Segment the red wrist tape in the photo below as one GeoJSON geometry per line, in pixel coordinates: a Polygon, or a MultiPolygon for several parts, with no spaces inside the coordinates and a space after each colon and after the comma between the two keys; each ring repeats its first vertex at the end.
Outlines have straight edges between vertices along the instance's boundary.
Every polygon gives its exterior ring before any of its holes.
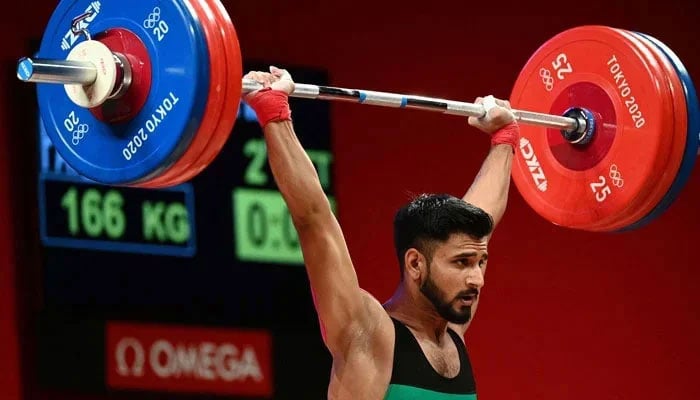
{"type": "Polygon", "coordinates": [[[511,146],[514,150],[518,146],[518,142],[520,137],[520,130],[519,126],[515,120],[492,134],[491,138],[491,142],[492,146],[503,144],[507,144],[511,146]]]}
{"type": "Polygon", "coordinates": [[[288,103],[288,96],[285,92],[278,90],[273,90],[269,88],[262,89],[252,97],[245,100],[255,112],[259,123],[264,128],[269,122],[287,121],[291,121],[291,110],[288,103]]]}

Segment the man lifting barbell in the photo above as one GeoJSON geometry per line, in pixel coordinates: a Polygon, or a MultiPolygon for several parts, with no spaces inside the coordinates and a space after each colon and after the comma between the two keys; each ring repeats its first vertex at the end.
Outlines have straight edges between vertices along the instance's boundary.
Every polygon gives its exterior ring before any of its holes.
{"type": "Polygon", "coordinates": [[[488,97],[472,103],[412,95],[294,83],[283,71],[253,72],[240,82],[242,60],[237,35],[226,9],[219,0],[122,0],[120,7],[102,8],[99,2],[62,0],[50,19],[36,57],[20,59],[16,75],[24,82],[36,82],[40,119],[59,155],[79,174],[98,183],[145,188],[171,187],[193,179],[217,157],[233,128],[241,93],[255,110],[264,129],[272,171],[294,219],[301,242],[325,342],[334,357],[329,393],[331,398],[378,398],[472,399],[475,386],[462,336],[473,316],[483,282],[488,241],[503,214],[511,177],[524,200],[534,211],[557,226],[594,232],[611,232],[636,229],[661,216],[677,198],[693,170],[700,145],[700,101],[687,69],[672,50],[652,36],[617,28],[593,25],[570,28],[548,39],[531,55],[518,75],[507,103],[488,97]],[[322,191],[314,169],[294,134],[287,96],[346,101],[397,108],[430,110],[469,118],[469,124],[490,134],[493,145],[475,181],[462,199],[443,195],[423,195],[401,208],[395,218],[396,248],[403,277],[393,297],[383,305],[360,289],[343,237],[322,191]]]}
{"type": "Polygon", "coordinates": [[[512,161],[520,130],[508,102],[491,97],[477,98],[476,103],[483,104],[487,112],[483,118],[469,117],[469,124],[491,135],[492,146],[475,180],[462,199],[443,194],[426,194],[416,197],[397,212],[394,222],[394,238],[402,279],[390,300],[382,305],[370,294],[360,288],[342,231],[326,197],[315,169],[295,134],[288,99],[296,86],[287,71],[272,66],[269,73],[254,70],[244,77],[257,82],[264,88],[249,93],[243,98],[254,110],[263,129],[271,170],[287,205],[298,233],[326,346],[334,358],[328,394],[330,399],[475,399],[476,387],[463,336],[475,313],[488,259],[488,241],[506,209],[512,161]]]}

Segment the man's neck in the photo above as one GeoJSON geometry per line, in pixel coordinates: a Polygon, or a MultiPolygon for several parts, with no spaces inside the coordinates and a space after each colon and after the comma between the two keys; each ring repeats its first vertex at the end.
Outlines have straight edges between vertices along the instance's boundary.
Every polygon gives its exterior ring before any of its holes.
{"type": "Polygon", "coordinates": [[[438,344],[442,344],[446,334],[447,321],[439,315],[430,301],[420,292],[413,293],[402,285],[399,286],[393,296],[383,305],[390,315],[399,320],[414,331],[418,335],[438,344]]]}

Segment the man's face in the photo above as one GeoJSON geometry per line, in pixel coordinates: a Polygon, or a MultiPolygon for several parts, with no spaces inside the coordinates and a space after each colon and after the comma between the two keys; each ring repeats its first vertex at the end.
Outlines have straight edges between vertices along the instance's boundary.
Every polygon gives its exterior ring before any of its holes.
{"type": "Polygon", "coordinates": [[[487,256],[487,245],[486,240],[476,240],[464,234],[454,234],[444,243],[435,246],[432,259],[427,269],[427,275],[419,289],[433,305],[440,316],[449,322],[457,324],[464,324],[472,318],[477,306],[479,290],[483,287],[487,256]]]}

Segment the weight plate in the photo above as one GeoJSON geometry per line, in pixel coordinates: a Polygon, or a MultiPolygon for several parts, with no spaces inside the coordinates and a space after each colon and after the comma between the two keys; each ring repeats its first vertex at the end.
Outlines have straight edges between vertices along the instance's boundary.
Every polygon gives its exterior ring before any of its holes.
{"type": "Polygon", "coordinates": [[[219,21],[219,25],[224,42],[226,45],[227,69],[228,73],[227,82],[227,102],[215,134],[210,146],[206,150],[200,169],[191,171],[195,175],[205,168],[213,161],[223,148],[233,130],[237,118],[241,100],[242,90],[243,63],[238,36],[233,23],[223,4],[217,0],[206,0],[210,3],[219,21]]]}
{"type": "Polygon", "coordinates": [[[667,133],[673,129],[673,103],[664,70],[647,48],[631,41],[612,28],[600,26],[583,26],[564,31],[544,43],[528,61],[516,80],[510,99],[514,108],[532,110],[561,115],[571,107],[585,108],[595,115],[597,127],[592,140],[587,145],[574,145],[566,142],[559,130],[527,125],[521,127],[520,147],[513,165],[513,179],[522,196],[538,214],[555,224],[576,229],[591,230],[614,221],[638,205],[638,199],[648,196],[660,174],[659,167],[666,165],[673,139],[667,133]]]}
{"type": "Polygon", "coordinates": [[[87,16],[78,23],[77,28],[86,30],[95,36],[111,29],[123,29],[133,33],[142,41],[147,51],[152,68],[152,78],[148,96],[142,109],[132,118],[117,124],[103,122],[87,109],[78,107],[68,99],[61,84],[37,84],[40,113],[50,138],[61,156],[80,174],[90,179],[107,184],[127,184],[158,174],[178,159],[196,132],[204,113],[209,83],[209,66],[205,38],[195,13],[184,0],[123,0],[118,3],[82,0],[63,0],[54,11],[42,39],[39,58],[64,59],[72,47],[86,37],[80,33],[74,33],[71,28],[73,19],[79,15],[87,16]]]}
{"type": "MultiPolygon", "coordinates": [[[[644,33],[635,33],[640,37],[645,39],[660,50],[669,60],[673,66],[681,82],[686,105],[687,127],[685,146],[680,166],[671,187],[663,198],[650,213],[638,221],[629,225],[622,230],[626,231],[640,228],[646,225],[663,214],[676,199],[687,183],[694,167],[700,145],[700,105],[695,87],[689,73],[680,59],[668,46],[656,38],[644,33]]],[[[683,110],[677,110],[676,115],[681,114],[683,110]]]]}
{"type": "Polygon", "coordinates": [[[659,163],[657,167],[660,172],[651,190],[646,196],[637,198],[634,206],[629,208],[615,220],[595,228],[601,231],[617,231],[647,215],[661,200],[670,187],[677,173],[685,147],[687,126],[685,98],[680,80],[675,70],[667,58],[653,45],[628,31],[616,29],[631,41],[636,43],[641,47],[645,47],[653,55],[664,72],[667,87],[669,88],[673,105],[673,114],[671,118],[673,125],[672,129],[663,133],[671,138],[670,152],[665,163],[659,163]]]}
{"type": "Polygon", "coordinates": [[[189,169],[194,169],[198,167],[198,160],[213,137],[215,129],[219,122],[224,104],[226,89],[226,63],[224,46],[215,15],[206,2],[195,0],[191,0],[190,4],[197,15],[206,37],[210,69],[209,94],[207,100],[206,110],[197,132],[187,149],[171,167],[151,179],[140,182],[136,186],[154,188],[174,186],[188,179],[182,179],[189,169]]]}
{"type": "Polygon", "coordinates": [[[242,67],[242,59],[238,37],[229,15],[221,2],[217,0],[204,0],[209,3],[217,18],[223,41],[225,45],[227,78],[226,79],[226,96],[225,105],[215,132],[211,140],[196,165],[186,171],[174,181],[168,183],[169,186],[193,179],[214,160],[224,146],[233,130],[236,120],[241,100],[242,86],[241,80],[243,72],[242,67]]]}
{"type": "Polygon", "coordinates": [[[221,151],[232,132],[238,116],[238,110],[241,100],[243,69],[243,61],[237,33],[232,21],[223,4],[217,0],[204,0],[209,2],[217,17],[225,45],[225,50],[228,69],[228,74],[226,86],[226,104],[212,141],[205,151],[200,168],[189,171],[187,179],[193,178],[211,163],[221,151]]]}

